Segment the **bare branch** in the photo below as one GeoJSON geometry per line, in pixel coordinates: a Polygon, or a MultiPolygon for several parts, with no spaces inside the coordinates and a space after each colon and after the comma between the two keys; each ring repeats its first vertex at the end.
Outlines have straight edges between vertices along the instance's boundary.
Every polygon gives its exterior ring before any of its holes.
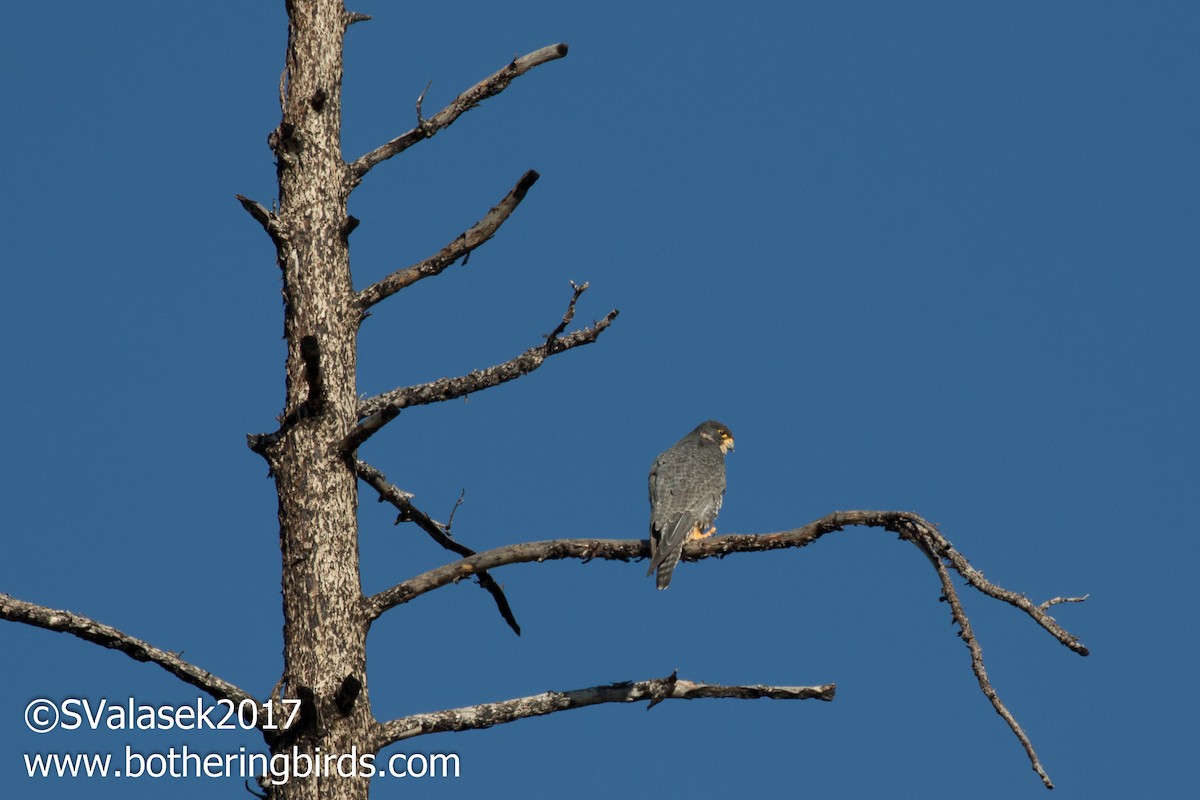
{"type": "Polygon", "coordinates": [[[393,139],[350,163],[349,168],[353,182],[357,184],[368,171],[378,164],[398,154],[419,141],[431,137],[457,120],[462,114],[507,88],[513,80],[540,65],[564,57],[569,50],[565,43],[558,43],[538,50],[516,59],[502,69],[458,95],[450,104],[427,120],[420,120],[417,127],[393,139]]]}
{"type": "Polygon", "coordinates": [[[424,100],[429,88],[432,86],[432,80],[430,80],[420,94],[415,103],[415,108],[417,123],[419,127],[425,124],[425,120],[423,116],[423,106],[424,100]]]}
{"type": "Polygon", "coordinates": [[[982,692],[1018,739],[1031,762],[1032,767],[1048,789],[1054,789],[1053,784],[1041,764],[1029,739],[1015,718],[1003,703],[989,681],[983,660],[982,650],[975,636],[944,562],[938,559],[935,565],[942,587],[943,597],[950,605],[953,618],[960,628],[960,636],[967,645],[971,656],[971,666],[982,692]]]}
{"type": "MultiPolygon", "coordinates": [[[[368,616],[374,618],[391,608],[408,602],[417,597],[473,575],[477,572],[511,564],[567,559],[578,559],[586,562],[595,559],[627,561],[649,557],[649,544],[643,540],[578,539],[558,539],[514,544],[492,549],[424,573],[367,598],[365,605],[368,616]]],[[[696,545],[685,546],[685,554],[696,545]]]]}
{"type": "Polygon", "coordinates": [[[345,20],[346,27],[362,22],[369,21],[374,18],[370,15],[356,12],[347,12],[345,20]]]}
{"type": "MultiPolygon", "coordinates": [[[[367,483],[379,493],[378,502],[390,502],[404,515],[404,506],[416,495],[400,489],[387,481],[386,477],[381,471],[360,459],[355,459],[356,472],[360,479],[367,483]]],[[[437,534],[433,533],[429,534],[437,540],[440,529],[437,534]]],[[[398,517],[397,523],[404,520],[398,517]]],[[[443,547],[451,548],[443,543],[443,547]]]]}
{"type": "Polygon", "coordinates": [[[343,453],[348,456],[356,453],[359,447],[389,422],[399,415],[402,407],[396,406],[384,406],[377,411],[362,419],[358,425],[348,434],[341,447],[343,453]]]}
{"type": "MultiPolygon", "coordinates": [[[[989,582],[960,555],[931,523],[910,512],[880,511],[843,511],[830,514],[800,528],[767,534],[730,534],[687,543],[681,558],[690,562],[712,557],[722,558],[730,554],[805,547],[825,535],[853,526],[878,527],[900,534],[902,538],[913,542],[924,552],[949,559],[954,569],[979,591],[1019,608],[1068,648],[1083,656],[1088,655],[1088,649],[1044,612],[1022,595],[1001,588],[989,582]]],[[[629,561],[649,557],[648,540],[580,539],[558,539],[513,544],[493,549],[424,573],[377,594],[367,600],[368,612],[375,615],[420,595],[457,581],[481,569],[491,569],[510,564],[564,559],[629,561]]]]}
{"type": "Polygon", "coordinates": [[[453,524],[454,518],[458,510],[462,505],[465,498],[465,489],[460,491],[460,495],[457,499],[449,515],[446,523],[442,526],[447,536],[451,536],[451,531],[453,524]]]}
{"type": "Polygon", "coordinates": [[[72,612],[49,608],[24,601],[0,592],[0,619],[23,623],[52,631],[69,633],[77,637],[124,653],[136,661],[155,663],[165,670],[216,699],[228,699],[236,705],[245,700],[249,700],[259,706],[263,705],[247,692],[182,659],[178,654],[162,650],[116,629],[72,612]]]}
{"type": "Polygon", "coordinates": [[[574,318],[577,302],[580,296],[589,288],[590,284],[585,281],[582,285],[578,285],[573,281],[569,281],[573,291],[573,295],[561,321],[547,336],[547,343],[552,345],[558,338],[574,318]]]}
{"type": "MultiPolygon", "coordinates": [[[[725,535],[686,544],[681,558],[691,561],[737,553],[804,547],[825,535],[852,526],[880,527],[898,534],[901,539],[912,542],[932,562],[939,575],[944,599],[950,604],[954,619],[971,652],[972,668],[986,697],[1017,737],[1047,788],[1052,786],[1027,736],[1001,701],[987,679],[980,649],[950,578],[946,563],[982,593],[1021,609],[1062,644],[1082,656],[1088,656],[1088,649],[1073,635],[1066,631],[1040,606],[1036,606],[1023,595],[1001,588],[983,578],[932,524],[910,512],[850,511],[836,512],[798,529],[759,535],[725,535]]],[[[367,613],[375,617],[392,607],[478,572],[508,564],[573,558],[585,561],[597,559],[626,561],[649,556],[649,543],[644,540],[563,539],[515,544],[491,550],[424,573],[366,599],[367,613]]]]}
{"type": "Polygon", "coordinates": [[[1040,604],[1037,608],[1042,611],[1046,611],[1050,607],[1062,603],[1080,603],[1089,599],[1090,595],[1085,595],[1080,597],[1055,597],[1040,604]]]}
{"type": "Polygon", "coordinates": [[[486,728],[519,720],[604,703],[625,703],[647,701],[650,707],[666,699],[690,700],[705,698],[755,699],[762,698],[793,700],[815,699],[832,701],[837,690],[834,684],[807,687],[750,685],[746,686],[727,686],[682,680],[673,674],[669,677],[635,682],[624,682],[567,691],[549,691],[541,694],[497,702],[408,716],[390,721],[382,726],[378,733],[377,747],[422,735],[486,728]]]}
{"type": "Polygon", "coordinates": [[[243,207],[263,228],[277,245],[280,238],[279,219],[271,212],[259,203],[241,194],[235,194],[235,197],[243,207]]]}
{"type": "Polygon", "coordinates": [[[1065,646],[1082,656],[1089,656],[1089,651],[1076,637],[1065,630],[1042,608],[1034,604],[1024,595],[1004,589],[985,579],[982,573],[974,569],[960,553],[954,549],[933,525],[914,515],[909,515],[913,521],[901,521],[898,525],[902,530],[896,530],[903,538],[907,538],[904,529],[915,530],[929,541],[929,549],[941,558],[947,559],[957,572],[973,587],[984,594],[1007,603],[1023,611],[1065,646]]]}
{"type": "MultiPolygon", "coordinates": [[[[465,557],[474,555],[475,551],[456,541],[450,535],[450,525],[438,523],[411,503],[412,494],[399,489],[389,482],[379,470],[363,461],[355,459],[355,468],[359,477],[378,492],[380,502],[387,501],[400,511],[395,524],[405,521],[414,522],[442,547],[465,557]]],[[[513,631],[519,636],[521,631],[501,586],[484,570],[477,575],[479,585],[491,594],[502,617],[513,631]]],[[[455,509],[462,500],[461,495],[455,509]]]]}
{"type": "Polygon", "coordinates": [[[399,410],[407,407],[445,401],[493,387],[520,377],[536,370],[551,356],[573,348],[593,343],[619,314],[615,309],[591,326],[573,331],[565,336],[557,336],[540,345],[530,348],[507,362],[460,376],[392,390],[363,401],[358,410],[359,418],[365,420],[390,408],[399,410]]]}
{"type": "Polygon", "coordinates": [[[530,169],[519,180],[512,190],[478,222],[434,255],[414,265],[396,271],[358,293],[357,302],[364,310],[421,279],[437,275],[491,238],[508,218],[524,198],[528,190],[539,179],[539,173],[530,169]]]}
{"type": "Polygon", "coordinates": [[[722,557],[730,553],[801,547],[826,534],[852,526],[878,527],[898,534],[902,539],[913,542],[936,564],[939,559],[947,559],[957,572],[975,589],[995,599],[1001,600],[1023,611],[1065,646],[1082,656],[1088,656],[1088,650],[1077,638],[1058,625],[1055,620],[1021,594],[1004,589],[986,580],[942,535],[933,524],[910,512],[866,511],[834,512],[801,528],[769,534],[720,536],[684,549],[684,560],[696,560],[713,556],[722,557]]]}

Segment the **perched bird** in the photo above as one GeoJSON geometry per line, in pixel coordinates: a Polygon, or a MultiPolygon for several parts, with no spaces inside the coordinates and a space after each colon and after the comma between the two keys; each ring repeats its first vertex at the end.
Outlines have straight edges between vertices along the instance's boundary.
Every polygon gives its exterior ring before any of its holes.
{"type": "Polygon", "coordinates": [[[658,457],[653,464],[649,477],[651,563],[647,575],[657,571],[657,589],[667,589],[685,543],[690,540],[705,538],[715,533],[715,528],[710,528],[721,507],[726,486],[724,455],[734,447],[734,438],[726,426],[716,421],[706,421],[658,457]]]}

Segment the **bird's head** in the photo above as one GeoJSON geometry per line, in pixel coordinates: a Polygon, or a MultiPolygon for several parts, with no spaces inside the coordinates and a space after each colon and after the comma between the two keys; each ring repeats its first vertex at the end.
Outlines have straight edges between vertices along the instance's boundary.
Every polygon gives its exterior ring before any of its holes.
{"type": "Polygon", "coordinates": [[[719,422],[710,420],[703,423],[696,429],[695,433],[719,446],[720,450],[724,454],[734,449],[734,438],[728,427],[719,422]]]}

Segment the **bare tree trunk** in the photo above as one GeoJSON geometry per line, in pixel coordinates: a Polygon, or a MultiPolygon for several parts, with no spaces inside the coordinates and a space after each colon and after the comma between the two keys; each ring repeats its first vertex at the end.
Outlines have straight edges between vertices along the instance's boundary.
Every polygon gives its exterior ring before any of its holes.
{"type": "MultiPolygon", "coordinates": [[[[278,492],[284,616],[284,696],[302,698],[302,725],[295,735],[279,737],[272,745],[273,753],[320,755],[363,754],[373,719],[365,690],[365,641],[368,624],[362,610],[358,565],[356,474],[341,444],[357,421],[355,381],[357,329],[360,317],[349,270],[347,201],[351,186],[340,143],[340,100],[343,69],[342,46],[348,18],[341,0],[288,0],[289,32],[285,72],[281,80],[282,122],[270,139],[278,161],[279,203],[274,234],[283,281],[287,350],[284,425],[262,450],[272,467],[278,492]]],[[[367,778],[293,779],[275,788],[273,798],[366,798],[367,778]]]]}

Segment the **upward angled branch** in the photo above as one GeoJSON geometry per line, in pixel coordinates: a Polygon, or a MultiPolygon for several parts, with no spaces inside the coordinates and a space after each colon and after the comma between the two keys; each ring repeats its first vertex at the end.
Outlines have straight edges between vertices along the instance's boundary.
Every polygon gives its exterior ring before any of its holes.
{"type": "Polygon", "coordinates": [[[367,418],[385,412],[390,408],[399,409],[453,399],[496,386],[523,376],[539,368],[549,356],[594,342],[618,315],[615,309],[592,326],[579,329],[545,344],[532,347],[510,360],[485,369],[475,370],[465,375],[392,390],[363,401],[359,409],[359,418],[367,418]]]}
{"type": "Polygon", "coordinates": [[[227,699],[236,705],[247,699],[261,707],[261,703],[242,689],[182,659],[178,654],[162,650],[112,627],[75,613],[36,605],[0,592],[0,619],[23,623],[48,630],[69,633],[77,637],[124,653],[134,660],[153,663],[218,700],[227,699]]]}
{"type": "Polygon", "coordinates": [[[280,226],[278,217],[259,203],[241,194],[236,194],[235,197],[243,207],[263,228],[271,238],[274,243],[278,246],[281,240],[280,226]]]}
{"type": "Polygon", "coordinates": [[[360,307],[364,310],[419,280],[439,274],[458,260],[464,257],[491,238],[521,202],[529,189],[540,177],[536,171],[530,169],[520,179],[511,191],[480,220],[433,256],[411,266],[396,271],[358,293],[357,300],[360,307]]]}
{"type": "MultiPolygon", "coordinates": [[[[447,378],[420,385],[398,388],[363,401],[358,408],[359,423],[348,435],[342,446],[343,453],[351,453],[407,407],[448,400],[498,385],[534,371],[549,357],[558,353],[594,342],[619,314],[615,309],[591,326],[575,330],[564,336],[559,335],[566,323],[556,327],[543,344],[528,349],[518,356],[504,363],[455,378],[447,378]]],[[[573,317],[575,305],[579,296],[587,287],[586,283],[581,286],[573,284],[574,293],[564,320],[568,322],[573,317]]]]}
{"type": "Polygon", "coordinates": [[[500,70],[460,94],[447,106],[429,119],[422,119],[418,110],[418,126],[360,157],[348,165],[353,184],[359,183],[364,175],[377,164],[398,154],[419,141],[431,137],[457,120],[462,114],[478,105],[482,101],[498,94],[509,86],[513,80],[540,65],[564,57],[569,50],[565,43],[559,43],[538,50],[516,59],[500,70]]]}

